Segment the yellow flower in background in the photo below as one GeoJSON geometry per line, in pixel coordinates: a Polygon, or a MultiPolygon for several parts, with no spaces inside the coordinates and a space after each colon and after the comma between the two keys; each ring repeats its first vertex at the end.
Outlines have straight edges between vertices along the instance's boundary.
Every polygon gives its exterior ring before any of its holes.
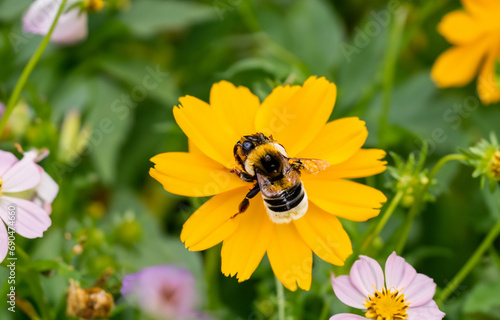
{"type": "Polygon", "coordinates": [[[289,290],[310,289],[313,253],[329,263],[341,266],[352,251],[351,242],[337,217],[358,221],[363,221],[378,215],[385,196],[378,190],[346,179],[370,176],[385,171],[384,150],[361,149],[368,135],[365,123],[357,118],[344,118],[327,123],[336,101],[336,86],[323,78],[310,77],[302,86],[279,86],[262,102],[245,87],[237,87],[226,81],[213,84],[210,95],[210,104],[191,96],[180,98],[181,106],[174,108],[174,116],[177,123],[190,140],[190,153],[173,152],[157,155],[150,160],[156,164],[150,171],[151,176],[160,182],[168,192],[191,197],[214,196],[199,208],[182,227],[181,239],[189,250],[198,251],[205,250],[222,242],[222,272],[227,276],[236,276],[240,282],[249,279],[266,253],[276,276],[289,290]]]}
{"type": "Polygon", "coordinates": [[[438,31],[454,46],[443,53],[436,61],[432,69],[431,76],[439,87],[446,87],[463,86],[467,84],[478,74],[477,90],[483,103],[488,104],[500,101],[500,86],[495,74],[496,62],[500,60],[500,0],[461,0],[466,11],[460,10],[451,12],[444,17],[438,26],[438,31]]]}

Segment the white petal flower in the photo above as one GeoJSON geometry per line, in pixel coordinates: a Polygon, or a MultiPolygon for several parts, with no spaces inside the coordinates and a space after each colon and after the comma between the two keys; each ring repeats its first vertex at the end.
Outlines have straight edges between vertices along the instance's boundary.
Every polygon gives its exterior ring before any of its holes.
{"type": "Polygon", "coordinates": [[[354,263],[349,276],[332,277],[332,286],[337,297],[345,304],[352,307],[365,310],[365,317],[352,314],[339,314],[332,316],[330,320],[390,319],[423,320],[441,320],[445,314],[440,311],[433,299],[436,289],[436,285],[433,280],[425,275],[417,273],[415,269],[402,258],[398,256],[393,252],[386,261],[385,270],[385,285],[384,281],[384,274],[379,264],[371,258],[364,256],[354,263]]]}
{"type": "MultiPolygon", "coordinates": [[[[70,45],[85,40],[88,34],[87,17],[87,13],[79,11],[78,7],[67,10],[74,4],[81,0],[68,0],[65,8],[59,19],[51,37],[52,42],[65,45],[70,45]]],[[[48,33],[62,2],[61,0],[36,0],[28,9],[23,18],[23,30],[28,33],[43,35],[48,33]]]]}
{"type": "Polygon", "coordinates": [[[0,224],[0,262],[4,259],[8,250],[8,231],[3,222],[4,222],[19,235],[28,238],[32,238],[41,237],[51,224],[51,220],[49,216],[47,208],[50,208],[50,204],[54,199],[58,192],[58,186],[45,172],[41,167],[36,164],[38,152],[34,151],[26,152],[20,161],[11,153],[0,150],[0,220],[4,220],[0,224]]]}

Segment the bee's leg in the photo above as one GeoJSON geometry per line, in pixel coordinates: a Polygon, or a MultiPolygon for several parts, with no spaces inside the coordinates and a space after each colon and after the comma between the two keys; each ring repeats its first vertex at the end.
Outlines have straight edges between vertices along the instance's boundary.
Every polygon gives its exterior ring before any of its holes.
{"type": "Polygon", "coordinates": [[[300,158],[288,158],[289,164],[295,169],[300,171],[300,170],[304,168],[304,165],[300,158]]]}
{"type": "Polygon", "coordinates": [[[240,178],[241,179],[246,182],[252,182],[256,180],[255,176],[252,176],[245,172],[239,169],[235,168],[236,169],[229,171],[232,173],[233,173],[237,174],[240,178]]]}
{"type": "Polygon", "coordinates": [[[235,218],[238,215],[246,211],[248,208],[250,204],[249,199],[251,199],[257,195],[260,191],[260,188],[258,184],[256,184],[247,194],[244,199],[240,204],[238,213],[237,213],[231,217],[231,219],[235,218]]]}

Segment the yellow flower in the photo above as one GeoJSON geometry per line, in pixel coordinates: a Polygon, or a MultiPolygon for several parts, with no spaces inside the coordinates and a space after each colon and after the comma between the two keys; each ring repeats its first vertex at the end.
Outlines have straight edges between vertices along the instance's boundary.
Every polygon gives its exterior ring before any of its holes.
{"type": "Polygon", "coordinates": [[[160,154],[150,160],[156,164],[149,172],[170,193],[195,197],[215,195],[198,209],[183,226],[181,239],[189,250],[196,251],[204,250],[222,242],[222,272],[227,276],[236,276],[240,282],[249,279],[266,253],[276,277],[290,290],[297,290],[297,285],[307,291],[311,286],[312,252],[329,263],[341,266],[352,251],[350,240],[337,217],[358,221],[363,221],[378,215],[379,209],[386,198],[380,191],[364,185],[343,179],[365,177],[385,171],[384,151],[375,149],[361,149],[368,135],[364,122],[356,118],[344,118],[327,123],[336,99],[336,86],[323,78],[310,77],[302,86],[279,86],[262,102],[245,87],[236,87],[225,80],[213,85],[210,95],[210,105],[190,95],[180,98],[181,106],[174,108],[174,116],[177,123],[190,140],[190,153],[176,152],[160,154]],[[252,199],[247,210],[233,218],[238,211],[238,207],[253,184],[242,180],[234,171],[236,163],[233,151],[236,144],[243,136],[260,133],[272,138],[284,147],[289,157],[322,159],[329,162],[329,168],[314,175],[302,171],[300,177],[308,198],[308,209],[304,216],[288,223],[273,223],[266,211],[261,193],[252,199]]]}
{"type": "Polygon", "coordinates": [[[500,57],[500,0],[462,0],[465,11],[459,10],[451,12],[444,17],[438,26],[438,31],[454,46],[438,57],[432,69],[431,76],[439,87],[465,86],[479,73],[477,88],[480,98],[486,105],[500,100],[500,90],[495,73],[495,66],[500,57]]]}

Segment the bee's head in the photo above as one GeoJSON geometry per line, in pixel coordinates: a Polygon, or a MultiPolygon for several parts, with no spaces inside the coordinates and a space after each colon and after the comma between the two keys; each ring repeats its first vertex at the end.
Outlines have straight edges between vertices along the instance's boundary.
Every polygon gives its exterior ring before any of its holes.
{"type": "Polygon", "coordinates": [[[234,149],[234,155],[236,160],[243,166],[243,163],[251,152],[255,150],[255,148],[261,145],[271,142],[272,140],[261,133],[256,134],[244,136],[235,144],[234,149]]]}
{"type": "Polygon", "coordinates": [[[282,169],[279,164],[283,158],[287,156],[284,148],[270,137],[265,136],[263,133],[256,133],[258,134],[243,136],[236,144],[234,148],[234,155],[236,160],[247,173],[254,175],[255,173],[253,167],[256,166],[260,168],[260,171],[265,171],[266,174],[270,174],[273,172],[278,172],[282,169]]]}

